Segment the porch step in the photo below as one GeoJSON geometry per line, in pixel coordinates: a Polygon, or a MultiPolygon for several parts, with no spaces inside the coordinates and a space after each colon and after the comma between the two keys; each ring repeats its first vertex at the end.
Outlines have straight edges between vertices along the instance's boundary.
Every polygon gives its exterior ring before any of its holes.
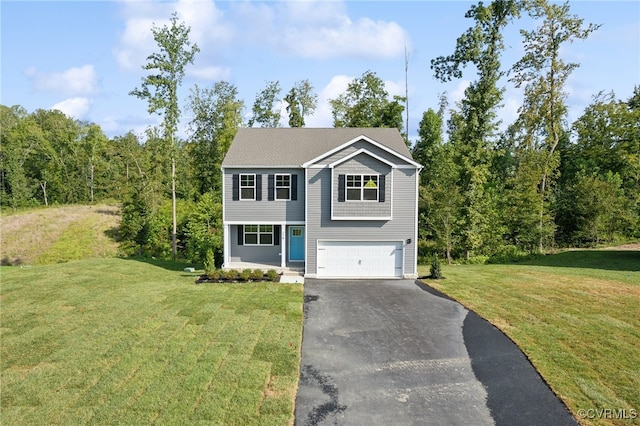
{"type": "Polygon", "coordinates": [[[304,282],[304,278],[302,273],[292,270],[285,270],[280,277],[280,282],[283,283],[296,283],[303,284],[304,282]]]}

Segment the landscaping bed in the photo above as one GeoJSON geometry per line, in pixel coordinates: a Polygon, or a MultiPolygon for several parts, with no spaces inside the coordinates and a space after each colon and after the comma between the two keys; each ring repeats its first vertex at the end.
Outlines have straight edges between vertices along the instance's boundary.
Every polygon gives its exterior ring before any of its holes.
{"type": "Polygon", "coordinates": [[[280,276],[276,270],[272,269],[265,272],[260,269],[245,269],[241,271],[233,269],[226,270],[213,270],[200,275],[198,277],[195,281],[196,284],[209,283],[236,283],[259,282],[279,282],[280,276]]]}

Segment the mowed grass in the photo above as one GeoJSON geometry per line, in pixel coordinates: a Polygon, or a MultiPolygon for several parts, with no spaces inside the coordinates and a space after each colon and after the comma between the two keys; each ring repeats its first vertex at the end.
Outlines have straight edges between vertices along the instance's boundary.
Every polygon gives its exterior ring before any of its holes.
{"type": "Polygon", "coordinates": [[[294,402],[299,372],[303,294],[301,285],[264,283],[194,285],[194,276],[182,272],[139,261],[110,258],[28,267],[1,267],[0,299],[1,353],[1,420],[3,425],[48,424],[125,424],[129,425],[158,424],[284,425],[293,423],[294,402]]]}
{"type": "MultiPolygon", "coordinates": [[[[565,403],[581,424],[640,424],[640,251],[573,251],[539,258],[526,264],[443,266],[444,280],[425,280],[427,284],[454,298],[498,327],[520,347],[553,390],[565,403]],[[607,415],[603,410],[612,410],[607,415]]],[[[420,272],[428,274],[428,266],[420,272]]]]}

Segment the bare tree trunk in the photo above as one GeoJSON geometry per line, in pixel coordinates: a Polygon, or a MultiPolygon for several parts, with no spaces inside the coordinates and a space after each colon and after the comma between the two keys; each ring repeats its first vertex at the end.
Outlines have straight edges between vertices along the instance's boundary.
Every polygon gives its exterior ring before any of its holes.
{"type": "Polygon", "coordinates": [[[42,181],[41,183],[40,181],[40,187],[42,188],[43,192],[44,199],[45,205],[46,206],[48,206],[48,203],[46,189],[46,181],[42,181]]]}
{"type": "Polygon", "coordinates": [[[94,203],[94,164],[92,163],[90,167],[90,193],[91,203],[94,203]]]}
{"type": "Polygon", "coordinates": [[[172,232],[172,259],[175,261],[177,258],[177,225],[176,202],[176,189],[175,166],[175,157],[172,157],[172,219],[173,223],[172,232]]]}

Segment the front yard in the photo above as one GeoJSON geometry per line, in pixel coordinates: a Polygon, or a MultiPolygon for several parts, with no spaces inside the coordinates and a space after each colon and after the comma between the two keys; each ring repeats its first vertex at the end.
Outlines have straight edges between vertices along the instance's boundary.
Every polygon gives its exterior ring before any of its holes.
{"type": "MultiPolygon", "coordinates": [[[[640,251],[573,251],[539,258],[524,264],[443,266],[444,280],[425,280],[428,284],[459,301],[495,325],[516,342],[556,393],[567,405],[578,421],[583,424],[640,424],[640,281],[640,251]]],[[[421,274],[428,275],[428,267],[422,267],[421,274]]]]}
{"type": "Polygon", "coordinates": [[[193,275],[137,261],[120,259],[95,259],[53,265],[22,268],[4,267],[0,270],[2,282],[1,292],[1,404],[3,424],[169,424],[284,425],[293,423],[294,399],[298,381],[302,327],[302,285],[291,284],[253,283],[195,285],[193,275]]]}

